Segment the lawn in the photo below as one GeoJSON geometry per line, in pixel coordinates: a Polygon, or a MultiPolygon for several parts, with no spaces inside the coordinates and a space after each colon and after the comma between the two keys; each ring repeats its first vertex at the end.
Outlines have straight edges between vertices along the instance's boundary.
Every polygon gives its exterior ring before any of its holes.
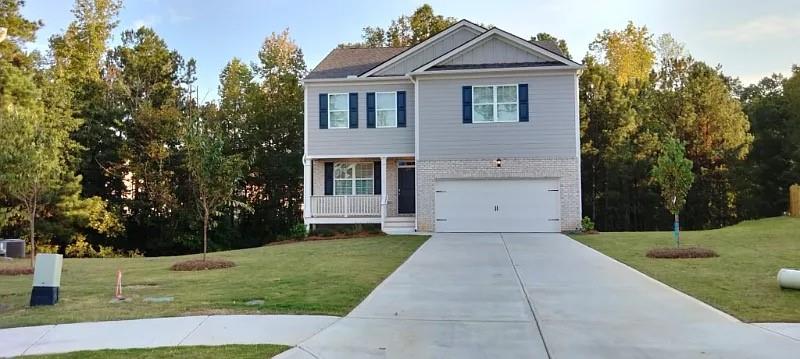
{"type": "Polygon", "coordinates": [[[743,222],[734,226],[714,230],[681,232],[683,246],[700,246],[712,249],[721,255],[717,258],[695,259],[653,259],[645,257],[647,249],[674,245],[671,232],[616,232],[593,235],[574,235],[575,239],[600,251],[662,282],[697,298],[746,322],[800,322],[800,290],[786,290],[778,288],[776,276],[781,267],[800,268],[800,218],[780,217],[743,222]]]}
{"type": "MultiPolygon", "coordinates": [[[[377,237],[301,242],[241,250],[213,253],[208,257],[232,260],[238,265],[233,268],[193,272],[176,272],[168,269],[174,262],[195,258],[199,256],[107,259],[65,259],[63,269],[59,304],[49,307],[28,307],[33,276],[0,276],[0,328],[45,324],[207,314],[264,313],[344,315],[355,306],[428,238],[423,236],[377,236],[377,237]],[[112,304],[118,269],[123,271],[123,295],[131,300],[112,304]],[[173,297],[172,302],[147,302],[146,297],[173,297]],[[246,305],[250,300],[264,300],[261,305],[246,305]]],[[[0,266],[25,265],[17,263],[0,261],[0,266]]]]}
{"type": "Polygon", "coordinates": [[[219,358],[241,358],[245,359],[250,358],[270,358],[288,349],[289,347],[278,345],[224,345],[222,346],[196,346],[170,347],[146,349],[102,350],[92,351],[82,351],[59,354],[42,355],[32,356],[25,356],[25,358],[60,359],[100,359],[129,358],[133,359],[140,358],[185,358],[202,359],[206,358],[210,359],[219,358]]]}

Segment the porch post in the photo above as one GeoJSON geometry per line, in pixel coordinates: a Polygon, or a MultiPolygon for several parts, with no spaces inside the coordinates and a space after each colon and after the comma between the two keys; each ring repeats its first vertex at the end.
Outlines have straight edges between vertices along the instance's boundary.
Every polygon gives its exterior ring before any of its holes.
{"type": "Polygon", "coordinates": [[[313,210],[311,202],[312,188],[312,161],[304,158],[303,161],[304,168],[303,187],[304,192],[303,201],[303,215],[307,230],[309,227],[308,219],[313,216],[313,210]]]}
{"type": "Polygon", "coordinates": [[[381,222],[381,228],[383,231],[385,221],[387,214],[387,188],[386,184],[387,176],[387,157],[381,157],[381,196],[380,200],[381,222]]]}

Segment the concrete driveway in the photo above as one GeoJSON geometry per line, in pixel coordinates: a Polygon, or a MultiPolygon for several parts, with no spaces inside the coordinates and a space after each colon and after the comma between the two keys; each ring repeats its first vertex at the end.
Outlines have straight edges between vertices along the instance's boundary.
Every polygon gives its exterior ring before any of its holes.
{"type": "Polygon", "coordinates": [[[658,358],[782,358],[795,357],[800,349],[800,342],[737,320],[662,284],[560,234],[435,234],[350,314],[279,357],[284,358],[658,358]]]}

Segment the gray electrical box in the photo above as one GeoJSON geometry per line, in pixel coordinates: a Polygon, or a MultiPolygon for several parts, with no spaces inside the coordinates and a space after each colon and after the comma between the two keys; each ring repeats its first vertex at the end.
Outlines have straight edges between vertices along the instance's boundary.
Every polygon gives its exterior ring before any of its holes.
{"type": "Polygon", "coordinates": [[[62,255],[58,254],[37,254],[36,257],[32,292],[30,306],[47,305],[55,305],[58,301],[63,259],[62,255]]]}

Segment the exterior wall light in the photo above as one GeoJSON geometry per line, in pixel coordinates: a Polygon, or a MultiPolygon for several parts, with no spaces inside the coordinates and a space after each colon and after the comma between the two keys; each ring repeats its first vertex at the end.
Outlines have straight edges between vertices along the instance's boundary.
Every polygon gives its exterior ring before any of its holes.
{"type": "Polygon", "coordinates": [[[497,167],[502,167],[502,160],[501,158],[497,158],[495,162],[497,167]]]}

